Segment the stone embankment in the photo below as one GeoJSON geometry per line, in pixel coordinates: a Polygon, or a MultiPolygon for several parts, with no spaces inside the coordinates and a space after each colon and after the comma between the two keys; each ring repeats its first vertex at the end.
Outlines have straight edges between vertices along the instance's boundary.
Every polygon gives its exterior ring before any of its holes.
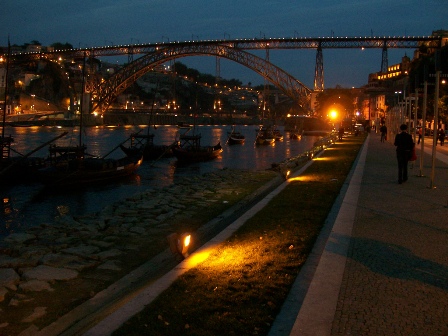
{"type": "Polygon", "coordinates": [[[206,224],[195,222],[197,215],[219,205],[221,212],[237,201],[239,210],[233,212],[233,216],[255,199],[259,190],[275,184],[287,176],[286,171],[297,169],[332,141],[331,137],[315,144],[315,148],[298,157],[273,165],[273,169],[264,171],[246,171],[225,169],[202,176],[185,178],[168,187],[148,190],[106,207],[101,212],[79,217],[73,216],[61,210],[62,215],[53,222],[31,227],[24,232],[9,234],[0,246],[0,334],[32,335],[84,302],[94,297],[106,288],[167,248],[166,238],[169,234],[185,229],[185,223],[199,231],[216,224],[216,220],[206,224]],[[258,191],[248,196],[247,189],[258,191]]]}
{"type": "Polygon", "coordinates": [[[11,234],[5,238],[0,251],[0,334],[17,334],[19,330],[37,331],[46,324],[51,323],[54,316],[60,316],[74,302],[86,299],[86,294],[80,291],[90,290],[87,299],[91,297],[108,285],[124,275],[143,262],[166,248],[166,236],[176,230],[176,225],[181,225],[184,220],[217,203],[226,203],[231,198],[246,191],[241,187],[250,183],[265,183],[279,175],[272,171],[240,171],[225,169],[205,176],[184,179],[166,188],[149,190],[107,207],[100,212],[81,217],[74,217],[68,214],[59,217],[54,222],[32,227],[24,232],[11,234]],[[98,288],[98,282],[104,283],[103,288],[98,288]],[[149,250],[142,254],[142,249],[149,250]]]}

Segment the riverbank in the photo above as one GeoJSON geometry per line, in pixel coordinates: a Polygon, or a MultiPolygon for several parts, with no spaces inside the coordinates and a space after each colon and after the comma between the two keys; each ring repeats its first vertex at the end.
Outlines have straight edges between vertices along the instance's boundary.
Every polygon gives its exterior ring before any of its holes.
{"type": "Polygon", "coordinates": [[[279,175],[272,171],[235,171],[226,169],[215,173],[196,178],[185,178],[174,186],[144,192],[112,205],[100,212],[81,217],[60,216],[55,224],[43,224],[21,233],[12,234],[5,238],[6,247],[2,248],[0,257],[0,309],[2,313],[0,320],[0,333],[15,334],[28,325],[36,323],[38,329],[49,324],[84,301],[89,299],[112,283],[160,252],[166,249],[166,236],[187,226],[191,231],[199,228],[206,217],[215,217],[225,209],[241,201],[261,186],[279,175]]]}
{"type": "MultiPolygon", "coordinates": [[[[295,169],[311,157],[307,155],[300,160],[288,160],[277,166],[277,171],[246,171],[225,169],[215,173],[195,178],[186,178],[173,186],[141,193],[108,207],[101,212],[81,217],[61,216],[55,225],[45,224],[22,233],[9,235],[6,240],[9,245],[2,249],[0,257],[0,306],[1,312],[0,331],[9,334],[18,334],[22,329],[34,333],[80,307],[91,299],[97,300],[103,290],[125,275],[130,274],[143,263],[167,248],[166,238],[170,233],[188,231],[195,232],[212,218],[216,220],[203,235],[203,241],[227,223],[221,213],[230,207],[234,216],[271,188],[282,181],[286,169],[295,169]]],[[[159,265],[153,265],[151,272],[154,277],[178,262],[168,253],[159,265]]],[[[89,314],[89,309],[82,308],[83,312],[89,314]]],[[[316,150],[323,149],[322,143],[316,150]]]]}

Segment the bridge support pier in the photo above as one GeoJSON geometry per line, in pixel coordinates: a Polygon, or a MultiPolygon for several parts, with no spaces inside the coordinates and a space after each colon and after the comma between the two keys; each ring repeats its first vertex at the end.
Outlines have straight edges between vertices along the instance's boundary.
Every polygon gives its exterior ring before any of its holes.
{"type": "Polygon", "coordinates": [[[323,91],[324,89],[324,80],[323,59],[323,55],[321,43],[319,42],[317,50],[316,59],[315,73],[314,82],[314,91],[323,91]]]}
{"type": "Polygon", "coordinates": [[[388,54],[387,45],[387,41],[385,40],[383,45],[382,52],[381,73],[387,73],[388,71],[388,54]]]}

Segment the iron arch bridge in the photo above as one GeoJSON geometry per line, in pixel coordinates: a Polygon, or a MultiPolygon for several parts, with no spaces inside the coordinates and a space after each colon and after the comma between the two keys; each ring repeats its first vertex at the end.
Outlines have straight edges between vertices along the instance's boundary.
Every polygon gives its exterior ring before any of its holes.
{"type": "Polygon", "coordinates": [[[373,49],[371,48],[382,49],[381,71],[386,72],[388,65],[387,50],[391,48],[414,49],[424,46],[431,50],[439,50],[442,45],[442,36],[413,37],[415,36],[396,37],[320,37],[246,39],[191,41],[110,46],[50,51],[52,52],[12,54],[13,60],[28,59],[43,59],[54,60],[60,57],[87,57],[91,58],[109,56],[128,55],[128,65],[107,81],[100,83],[95,82],[93,77],[86,79],[86,91],[91,94],[93,105],[93,110],[105,111],[119,93],[129,86],[145,73],[158,65],[177,58],[198,55],[206,55],[226,58],[241,64],[255,71],[278,87],[287,95],[300,104],[305,104],[308,99],[311,90],[283,70],[269,62],[269,50],[278,49],[317,49],[314,85],[314,90],[320,91],[324,89],[323,78],[323,49],[360,48],[373,49]],[[249,53],[245,50],[266,50],[266,60],[249,53]],[[134,55],[140,55],[144,55],[134,61],[134,55]]]}
{"type": "Polygon", "coordinates": [[[157,66],[170,60],[182,57],[202,55],[215,56],[225,58],[234,61],[251,69],[267,79],[300,105],[305,106],[312,91],[299,81],[278,67],[267,61],[261,58],[242,50],[224,45],[214,44],[210,45],[206,44],[189,44],[187,45],[175,45],[168,48],[160,48],[134,61],[118,72],[108,80],[98,85],[94,84],[90,87],[86,86],[86,91],[91,93],[93,103],[92,107],[92,111],[99,111],[104,112],[117,96],[136,81],[140,77],[157,66]]]}

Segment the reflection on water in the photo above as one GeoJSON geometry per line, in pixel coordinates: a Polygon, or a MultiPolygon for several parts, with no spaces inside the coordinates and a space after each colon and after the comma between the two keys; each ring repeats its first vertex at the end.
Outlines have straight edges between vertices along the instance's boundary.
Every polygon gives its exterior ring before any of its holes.
{"type": "MultiPolygon", "coordinates": [[[[246,138],[245,144],[229,146],[225,145],[230,126],[198,126],[194,132],[202,134],[201,145],[214,145],[221,141],[223,148],[222,156],[215,160],[184,165],[178,164],[176,158],[166,158],[153,162],[144,162],[135,175],[115,182],[102,185],[94,185],[75,190],[64,190],[56,192],[47,192],[40,183],[10,187],[0,186],[0,196],[3,201],[0,211],[0,235],[45,223],[52,223],[55,217],[60,215],[60,208],[75,216],[99,211],[107,205],[121,200],[147,189],[166,186],[176,182],[180,178],[187,176],[198,176],[224,167],[239,169],[257,170],[270,168],[272,163],[276,163],[298,155],[311,148],[317,137],[304,137],[300,140],[290,139],[289,134],[285,134],[284,140],[271,146],[255,146],[256,126],[243,126],[238,129],[246,138]]],[[[77,145],[79,141],[79,128],[35,127],[20,127],[14,128],[6,127],[5,134],[14,136],[15,141],[13,145],[14,151],[23,154],[28,152],[65,131],[70,133],[56,142],[59,145],[77,145]]],[[[107,154],[134,132],[140,131],[143,127],[131,126],[133,127],[96,127],[86,128],[82,135],[82,143],[87,144],[87,153],[100,156],[107,154]]],[[[155,134],[154,144],[169,145],[178,137],[179,129],[174,126],[160,126],[150,131],[155,134]]],[[[37,151],[33,156],[47,157],[48,147],[47,147],[37,151]]],[[[118,158],[124,154],[118,148],[107,157],[118,158]]]]}

